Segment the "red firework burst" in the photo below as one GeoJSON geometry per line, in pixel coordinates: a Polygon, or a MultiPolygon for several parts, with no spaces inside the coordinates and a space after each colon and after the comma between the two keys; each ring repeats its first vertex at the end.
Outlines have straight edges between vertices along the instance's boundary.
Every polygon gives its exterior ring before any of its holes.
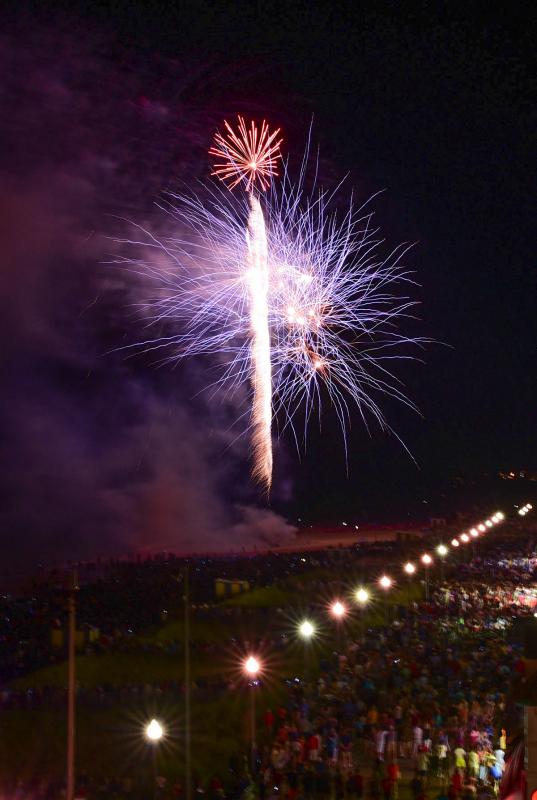
{"type": "Polygon", "coordinates": [[[255,185],[264,191],[269,187],[271,177],[277,175],[276,163],[280,156],[280,146],[283,138],[277,139],[280,129],[270,133],[267,122],[263,121],[259,129],[253,120],[248,128],[243,118],[238,116],[238,131],[234,130],[228,122],[224,122],[226,134],[215,133],[213,146],[209,149],[209,154],[216,157],[212,174],[229,183],[230,190],[244,181],[246,185],[246,190],[251,191],[255,185]]]}

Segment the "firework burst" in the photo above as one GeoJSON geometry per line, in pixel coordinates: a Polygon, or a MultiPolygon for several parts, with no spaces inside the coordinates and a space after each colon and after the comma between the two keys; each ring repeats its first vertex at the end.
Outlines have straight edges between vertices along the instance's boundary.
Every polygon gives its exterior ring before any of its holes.
{"type": "Polygon", "coordinates": [[[280,128],[271,133],[265,120],[258,129],[254,121],[248,126],[243,118],[238,116],[238,129],[236,132],[226,120],[224,124],[227,136],[216,132],[213,145],[208,153],[217,159],[213,167],[213,175],[228,183],[230,190],[242,183],[248,192],[255,188],[267,191],[272,177],[277,176],[277,162],[280,157],[280,146],[283,139],[279,138],[280,128]]]}
{"type": "Polygon", "coordinates": [[[356,406],[367,428],[373,418],[383,429],[391,430],[381,408],[380,397],[392,397],[415,410],[391,368],[395,360],[413,358],[411,350],[427,340],[406,335],[399,327],[416,303],[400,289],[414,282],[403,261],[410,246],[404,244],[386,253],[371,214],[350,204],[342,214],[331,210],[333,195],[315,188],[306,193],[304,180],[309,153],[307,149],[297,185],[293,183],[285,166],[281,182],[271,184],[263,202],[253,192],[236,195],[217,185],[208,186],[203,196],[169,194],[161,205],[184,236],[160,238],[146,232],[127,243],[136,249],[118,260],[128,268],[150,278],[156,290],[143,306],[152,326],[170,324],[169,336],[150,337],[135,346],[163,353],[164,362],[217,353],[226,361],[217,383],[231,389],[249,380],[253,388],[252,435],[254,447],[254,475],[269,489],[272,475],[271,424],[276,419],[281,432],[290,427],[298,447],[303,443],[311,413],[328,399],[337,412],[344,434],[348,428],[352,404],[356,406]],[[296,423],[303,418],[302,432],[296,423]]]}

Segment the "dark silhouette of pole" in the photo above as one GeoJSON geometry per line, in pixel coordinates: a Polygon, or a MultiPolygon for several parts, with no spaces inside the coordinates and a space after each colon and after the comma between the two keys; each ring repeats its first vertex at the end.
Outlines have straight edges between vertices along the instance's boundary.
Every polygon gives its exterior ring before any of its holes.
{"type": "Polygon", "coordinates": [[[256,740],[256,724],[255,701],[255,679],[252,679],[250,687],[251,695],[250,716],[251,738],[251,774],[253,779],[255,775],[256,763],[256,751],[257,747],[256,740]]]}
{"type": "Polygon", "coordinates": [[[190,697],[190,613],[189,586],[189,574],[188,565],[186,565],[184,576],[184,645],[185,661],[184,665],[185,681],[185,790],[186,800],[191,800],[192,796],[191,773],[191,720],[190,697]]]}
{"type": "Polygon", "coordinates": [[[76,626],[76,593],[78,589],[76,571],[72,571],[71,582],[68,592],[68,704],[67,727],[67,787],[66,800],[74,800],[75,790],[75,691],[75,648],[76,626]]]}

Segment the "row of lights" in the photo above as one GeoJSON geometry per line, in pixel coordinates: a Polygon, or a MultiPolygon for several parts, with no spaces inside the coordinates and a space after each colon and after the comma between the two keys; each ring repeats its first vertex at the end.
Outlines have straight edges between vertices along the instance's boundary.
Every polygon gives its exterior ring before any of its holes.
{"type": "MultiPolygon", "coordinates": [[[[456,549],[462,544],[466,544],[501,522],[506,518],[502,512],[497,512],[488,519],[471,528],[468,533],[464,532],[459,537],[451,539],[451,546],[456,549]]],[[[146,738],[155,744],[164,736],[163,726],[154,718],[145,728],[146,738]]],[[[261,671],[262,667],[260,662],[255,656],[251,655],[243,662],[244,673],[251,679],[255,679],[261,671]]],[[[298,633],[304,639],[309,640],[316,634],[316,628],[310,620],[303,620],[298,627],[298,633]]],[[[347,606],[338,599],[330,605],[330,614],[337,619],[342,619],[348,612],[347,606]]],[[[371,598],[370,592],[364,587],[360,587],[355,591],[354,598],[361,607],[365,607],[371,598]]],[[[388,591],[394,584],[394,580],[384,573],[378,580],[378,584],[384,591],[388,591]]],[[[428,553],[424,553],[419,559],[427,570],[433,563],[433,557],[428,553]]],[[[449,553],[449,547],[443,544],[438,544],[436,552],[442,560],[449,553]]],[[[403,569],[408,576],[415,574],[417,567],[409,561],[404,564],[403,569]]],[[[520,508],[518,512],[520,516],[524,516],[534,507],[529,503],[520,508]]]]}
{"type": "Polygon", "coordinates": [[[474,527],[470,529],[468,533],[463,533],[457,538],[452,539],[451,542],[452,547],[457,548],[462,544],[466,544],[475,539],[485,532],[501,522],[506,518],[503,512],[497,512],[488,519],[478,524],[474,527]]]}

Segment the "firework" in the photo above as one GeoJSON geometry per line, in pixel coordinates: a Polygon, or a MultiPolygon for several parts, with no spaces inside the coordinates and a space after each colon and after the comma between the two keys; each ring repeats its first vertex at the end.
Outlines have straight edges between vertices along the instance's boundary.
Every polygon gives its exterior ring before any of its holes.
{"type": "Polygon", "coordinates": [[[212,174],[229,183],[231,189],[243,182],[247,191],[251,191],[255,187],[265,191],[270,186],[270,179],[277,174],[276,164],[280,156],[280,147],[282,139],[278,139],[279,129],[270,133],[267,123],[263,121],[259,129],[253,121],[248,128],[243,118],[238,116],[238,131],[234,131],[228,121],[223,122],[228,136],[216,133],[213,144],[208,153],[217,158],[212,174]]]}
{"type": "MultiPolygon", "coordinates": [[[[285,165],[280,182],[271,184],[261,198],[253,190],[237,195],[215,184],[206,187],[203,195],[167,195],[161,206],[171,216],[181,236],[158,238],[143,229],[137,239],[127,241],[136,250],[118,259],[153,282],[156,291],[143,305],[152,326],[169,324],[169,335],[149,337],[135,346],[162,353],[164,362],[216,353],[225,364],[217,383],[231,390],[249,380],[253,388],[252,420],[255,476],[269,488],[272,474],[271,425],[276,421],[280,434],[289,427],[300,447],[314,407],[320,415],[323,402],[328,399],[338,415],[345,438],[350,418],[350,403],[355,404],[368,430],[371,418],[391,432],[379,403],[382,396],[392,397],[414,409],[390,367],[395,360],[413,358],[411,349],[426,340],[405,335],[398,326],[410,314],[415,301],[401,293],[401,286],[414,282],[403,261],[409,245],[402,245],[384,255],[378,230],[372,224],[372,214],[350,204],[342,215],[331,211],[332,195],[318,189],[306,192],[303,184],[310,151],[306,152],[298,183],[293,185],[285,165]],[[303,431],[298,427],[297,420],[303,420],[303,431]]],[[[247,187],[254,174],[244,173],[241,178],[247,187]]]]}

